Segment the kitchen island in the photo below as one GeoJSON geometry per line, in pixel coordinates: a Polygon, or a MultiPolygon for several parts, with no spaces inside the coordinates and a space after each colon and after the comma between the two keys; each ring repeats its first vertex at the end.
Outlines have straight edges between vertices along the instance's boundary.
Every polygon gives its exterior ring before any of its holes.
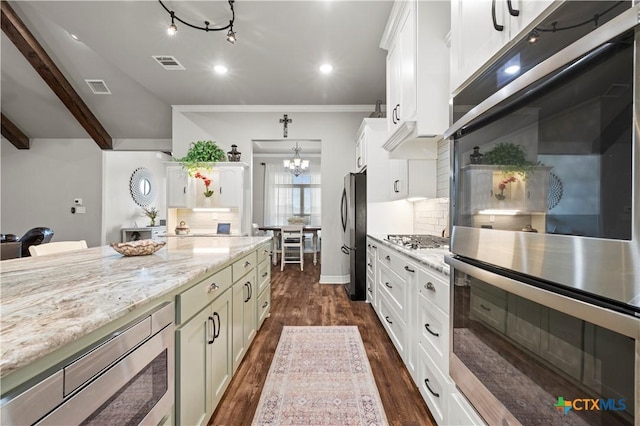
{"type": "Polygon", "coordinates": [[[174,301],[177,295],[269,242],[270,237],[168,238],[167,245],[151,256],[125,257],[106,246],[47,256],[6,260],[0,266],[0,287],[1,293],[0,314],[0,377],[2,381],[2,394],[49,369],[83,348],[94,343],[138,316],[164,303],[174,301]]]}

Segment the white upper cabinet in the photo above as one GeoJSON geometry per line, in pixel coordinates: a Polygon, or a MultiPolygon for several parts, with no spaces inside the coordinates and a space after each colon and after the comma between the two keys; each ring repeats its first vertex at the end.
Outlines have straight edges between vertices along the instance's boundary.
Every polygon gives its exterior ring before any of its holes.
{"type": "Polygon", "coordinates": [[[384,147],[390,153],[390,158],[414,158],[433,159],[437,158],[437,144],[449,124],[448,90],[449,76],[449,51],[445,42],[450,25],[450,7],[446,1],[395,1],[379,47],[387,50],[387,117],[389,134],[384,147]]]}
{"type": "Polygon", "coordinates": [[[205,189],[204,180],[194,177],[190,177],[186,169],[178,165],[167,166],[167,207],[172,208],[225,207],[242,209],[244,197],[244,170],[247,166],[246,163],[217,163],[211,169],[205,168],[199,170],[201,174],[211,180],[209,190],[213,191],[213,196],[205,197],[205,189]]]}
{"type": "Polygon", "coordinates": [[[522,32],[530,30],[529,25],[552,4],[554,0],[451,0],[451,91],[454,92],[497,54],[501,49],[522,32]]]}
{"type": "Polygon", "coordinates": [[[219,170],[219,185],[218,192],[219,196],[217,205],[221,207],[235,207],[242,208],[243,194],[244,168],[236,167],[221,167],[219,170]]]}
{"type": "Polygon", "coordinates": [[[187,208],[191,206],[192,199],[192,195],[189,176],[187,170],[181,166],[177,165],[178,166],[167,166],[167,208],[187,208]]]}

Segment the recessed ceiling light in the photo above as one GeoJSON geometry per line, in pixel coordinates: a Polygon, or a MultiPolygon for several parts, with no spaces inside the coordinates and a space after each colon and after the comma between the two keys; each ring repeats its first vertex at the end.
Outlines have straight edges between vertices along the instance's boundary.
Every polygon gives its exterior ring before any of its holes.
{"type": "Polygon", "coordinates": [[[506,74],[513,75],[519,72],[520,70],[520,66],[518,65],[510,65],[512,66],[508,66],[504,71],[506,74]]]}
{"type": "Polygon", "coordinates": [[[225,66],[221,65],[217,65],[215,66],[214,67],[214,71],[219,74],[225,74],[228,72],[228,68],[225,66]]]}
{"type": "Polygon", "coordinates": [[[331,73],[333,69],[332,65],[328,64],[324,64],[320,66],[319,69],[322,73],[327,74],[331,73]]]}
{"type": "Polygon", "coordinates": [[[73,39],[77,41],[79,41],[79,39],[77,35],[70,33],[69,32],[69,36],[73,39]]]}

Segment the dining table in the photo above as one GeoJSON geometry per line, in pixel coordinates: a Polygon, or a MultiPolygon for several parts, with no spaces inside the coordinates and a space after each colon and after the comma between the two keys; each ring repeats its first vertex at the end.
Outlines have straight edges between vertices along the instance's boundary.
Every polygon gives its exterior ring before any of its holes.
{"type": "MultiPolygon", "coordinates": [[[[281,231],[283,227],[292,226],[294,225],[271,225],[267,226],[259,226],[258,229],[262,231],[273,231],[273,264],[276,265],[278,261],[277,256],[281,231]]],[[[315,265],[317,265],[318,241],[318,233],[321,229],[321,226],[303,225],[303,234],[312,234],[313,263],[315,265]]]]}

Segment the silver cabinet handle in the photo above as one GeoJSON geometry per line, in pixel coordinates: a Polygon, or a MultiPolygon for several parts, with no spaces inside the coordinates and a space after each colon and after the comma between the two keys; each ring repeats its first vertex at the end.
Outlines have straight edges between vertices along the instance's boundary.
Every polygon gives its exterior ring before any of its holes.
{"type": "Polygon", "coordinates": [[[213,284],[210,284],[207,290],[207,293],[210,293],[220,288],[219,287],[216,283],[211,283],[213,284]]]}
{"type": "Polygon", "coordinates": [[[433,291],[435,292],[436,290],[435,286],[431,283],[433,282],[427,282],[424,286],[424,288],[428,290],[433,291]]]}

